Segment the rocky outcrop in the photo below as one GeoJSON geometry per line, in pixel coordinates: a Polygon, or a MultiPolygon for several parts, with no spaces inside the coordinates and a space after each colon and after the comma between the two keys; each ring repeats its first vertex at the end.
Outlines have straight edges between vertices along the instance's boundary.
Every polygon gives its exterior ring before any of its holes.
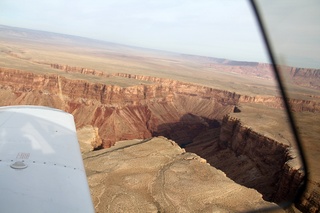
{"type": "MultiPolygon", "coordinates": [[[[163,135],[175,140],[182,146],[191,147],[198,143],[198,153],[203,154],[210,164],[220,169],[229,168],[225,173],[237,182],[246,186],[257,189],[268,200],[281,201],[290,197],[295,188],[289,188],[290,184],[296,187],[303,176],[291,163],[287,146],[258,134],[248,128],[242,126],[240,122],[227,117],[223,118],[226,114],[234,111],[236,105],[243,102],[261,102],[272,103],[274,107],[281,107],[281,99],[275,98],[270,98],[242,96],[238,94],[197,85],[147,76],[121,74],[122,77],[133,78],[153,82],[153,84],[124,87],[87,82],[82,80],[67,79],[58,75],[43,75],[10,69],[0,69],[0,91],[2,96],[1,105],[11,105],[24,104],[43,105],[61,109],[73,114],[78,129],[90,127],[94,131],[93,135],[98,140],[94,142],[95,148],[110,147],[117,141],[122,140],[139,138],[144,139],[154,136],[163,135]]],[[[301,106],[301,110],[310,109],[301,106]]]]}
{"type": "MultiPolygon", "coordinates": [[[[242,95],[239,99],[239,103],[258,103],[269,106],[275,108],[283,109],[284,107],[283,99],[280,97],[274,97],[256,96],[252,96],[242,95]]],[[[320,102],[319,102],[308,100],[288,99],[288,102],[290,107],[292,111],[297,112],[309,111],[310,112],[320,112],[320,102]]]]}
{"type": "Polygon", "coordinates": [[[320,184],[313,181],[309,181],[307,190],[306,191],[299,202],[297,202],[296,206],[303,212],[318,213],[320,210],[320,184]]]}
{"type": "MultiPolygon", "coordinates": [[[[278,108],[283,109],[284,107],[283,100],[281,97],[277,97],[269,96],[271,97],[261,96],[255,96],[241,95],[234,93],[232,93],[233,98],[240,103],[258,103],[266,105],[274,108],[278,108]]],[[[310,112],[320,112],[320,103],[315,101],[294,99],[290,98],[288,101],[292,111],[297,112],[309,111],[310,112]]],[[[130,78],[138,80],[151,81],[149,82],[162,83],[171,84],[173,85],[181,83],[177,81],[173,80],[154,77],[148,76],[136,75],[121,73],[116,73],[115,76],[130,78]]],[[[184,85],[188,85],[189,91],[199,91],[194,87],[201,88],[201,86],[197,86],[193,84],[188,83],[184,83],[184,85]]],[[[261,64],[259,65],[267,69],[272,67],[269,66],[271,65],[261,64]]],[[[220,90],[211,89],[207,87],[202,87],[216,92],[220,90]]],[[[210,92],[205,92],[201,94],[207,93],[210,98],[210,92]]],[[[230,92],[224,91],[224,92],[230,96],[230,92]]]]}
{"type": "MultiPolygon", "coordinates": [[[[241,127],[233,129],[238,131],[233,138],[223,141],[223,133],[227,128],[229,122],[222,123],[222,117],[230,112],[235,111],[235,105],[241,103],[262,103],[277,108],[282,108],[281,99],[272,97],[250,97],[197,85],[180,82],[173,80],[148,76],[119,73],[109,76],[97,70],[48,63],[46,60],[33,58],[31,54],[19,48],[11,48],[10,42],[29,42],[38,41],[43,42],[46,37],[50,39],[61,38],[58,43],[65,49],[64,44],[78,46],[81,42],[70,42],[70,36],[25,30],[9,29],[9,36],[0,35],[6,41],[10,41],[2,51],[5,56],[20,62],[46,64],[50,70],[56,69],[65,72],[71,72],[77,74],[72,76],[91,79],[95,76],[106,78],[110,77],[140,79],[148,84],[125,88],[117,86],[101,84],[65,78],[58,75],[48,75],[29,73],[11,69],[0,69],[0,81],[1,105],[32,104],[49,106],[62,109],[74,114],[76,120],[77,128],[83,133],[92,138],[91,142],[95,148],[110,147],[116,140],[135,138],[147,138],[153,135],[166,135],[171,138],[178,138],[180,145],[193,148],[204,155],[208,161],[218,168],[227,168],[226,173],[236,181],[258,189],[268,198],[280,201],[291,193],[289,185],[298,186],[301,173],[293,166],[294,158],[288,151],[276,153],[270,152],[276,159],[283,160],[283,171],[274,174],[278,179],[276,186],[271,186],[272,191],[261,191],[265,173],[269,178],[273,173],[268,171],[272,166],[267,163],[273,159],[260,160],[269,155],[264,149],[274,151],[274,146],[278,147],[276,142],[270,147],[264,143],[263,135],[255,134],[252,130],[241,127]],[[260,141],[256,150],[253,140],[260,141]],[[278,153],[285,154],[282,159],[278,153]],[[260,168],[266,164],[266,170],[260,168]],[[255,157],[262,153],[259,159],[255,157]],[[247,139],[252,141],[247,144],[247,139]]],[[[212,67],[229,72],[252,76],[259,78],[272,78],[272,73],[268,64],[245,63],[233,62],[223,59],[214,59],[210,57],[192,56],[197,57],[204,62],[199,64],[209,64],[208,71],[212,67]]],[[[312,70],[295,69],[290,73],[290,69],[282,72],[291,82],[304,86],[317,88],[320,84],[317,72],[312,70]]],[[[303,209],[317,211],[318,192],[311,191],[304,197],[301,205],[303,209]]],[[[293,110],[319,112],[318,103],[295,100],[293,110]]],[[[179,203],[179,192],[173,193],[155,193],[157,202],[165,205],[159,209],[166,209],[166,203],[173,201],[167,197],[174,197],[174,201],[179,203]]],[[[130,170],[136,158],[145,154],[151,157],[159,157],[158,153],[146,154],[145,149],[141,147],[142,151],[132,158],[125,158],[120,170],[124,176],[129,172],[121,169],[127,166],[130,170]]],[[[110,196],[107,192],[104,198],[113,198],[121,204],[121,200],[128,200],[139,203],[140,199],[135,200],[136,196],[130,196],[131,191],[110,196]]],[[[169,177],[168,186],[180,182],[173,176],[165,172],[158,176],[160,181],[169,177]]],[[[138,185],[135,177],[129,177],[129,182],[133,188],[138,185]]],[[[101,168],[105,164],[116,166],[118,162],[111,162],[107,161],[97,165],[101,168]]],[[[110,168],[104,171],[98,170],[92,172],[101,173],[101,177],[105,177],[110,168]]],[[[110,178],[104,184],[117,183],[118,179],[114,182],[110,178]]],[[[0,27],[2,32],[6,35],[7,27],[0,27]]],[[[267,182],[265,189],[275,180],[271,176],[271,182],[267,182]]],[[[199,170],[199,179],[208,178],[201,176],[203,170],[199,170]]],[[[274,167],[277,172],[280,167],[276,161],[274,167]]],[[[182,195],[190,195],[189,191],[183,191],[182,195]]],[[[92,184],[99,184],[99,178],[92,184]]],[[[190,201],[189,196],[183,201],[190,201]]],[[[115,191],[122,188],[117,186],[115,191]]],[[[4,66],[11,66],[6,62],[4,66]]],[[[187,182],[186,186],[193,185],[187,182]]],[[[103,195],[103,190],[98,192],[103,195]]]]}
{"type": "Polygon", "coordinates": [[[278,203],[284,202],[289,200],[290,201],[295,202],[295,196],[298,190],[302,185],[305,180],[305,174],[300,161],[299,160],[299,155],[296,150],[291,147],[290,147],[286,149],[286,159],[284,164],[282,167],[280,174],[280,178],[277,183],[278,188],[275,194],[274,195],[273,201],[277,202],[278,203]]]}
{"type": "Polygon", "coordinates": [[[275,79],[274,77],[273,68],[271,64],[261,63],[252,62],[232,61],[228,61],[230,60],[223,62],[223,65],[217,65],[213,67],[218,67],[229,72],[241,74],[241,75],[254,77],[268,79],[275,79]]]}
{"type": "Polygon", "coordinates": [[[229,148],[236,156],[244,155],[254,162],[259,169],[259,173],[252,179],[243,179],[242,184],[250,187],[251,185],[256,186],[255,188],[263,194],[267,200],[271,200],[280,203],[284,201],[293,200],[298,189],[301,185],[304,179],[304,173],[295,150],[287,145],[282,144],[267,137],[253,131],[249,128],[242,125],[240,120],[233,118],[229,116],[225,116],[222,122],[220,137],[220,147],[223,149],[229,148]],[[260,184],[256,182],[257,180],[260,184]]]}
{"type": "MultiPolygon", "coordinates": [[[[193,115],[187,119],[189,123],[194,120],[196,125],[204,123],[199,117],[214,119],[222,118],[224,114],[232,111],[234,106],[237,102],[239,95],[225,91],[216,90],[211,88],[178,82],[174,82],[145,85],[140,85],[125,88],[113,85],[108,85],[95,83],[91,83],[81,80],[73,80],[57,75],[42,75],[10,69],[0,69],[0,83],[2,92],[4,97],[1,101],[1,105],[13,105],[26,104],[43,105],[58,108],[71,113],[75,116],[76,124],[78,128],[90,125],[99,129],[99,136],[102,140],[102,147],[108,147],[113,145],[115,141],[127,139],[142,138],[147,138],[154,134],[161,134],[177,126],[170,124],[179,123],[183,116],[191,113],[193,115]],[[187,103],[194,103],[191,105],[187,103]]],[[[199,127],[183,125],[179,127],[181,133],[199,127]]]]}
{"type": "Polygon", "coordinates": [[[50,63],[51,68],[57,69],[70,73],[78,73],[88,75],[92,75],[102,77],[108,77],[111,76],[102,71],[100,71],[93,69],[84,68],[78,67],[72,67],[67,65],[51,64],[50,63]]]}
{"type": "Polygon", "coordinates": [[[158,137],[147,140],[123,141],[118,143],[112,148],[84,154],[84,162],[86,169],[89,184],[96,212],[199,212],[242,212],[258,210],[277,207],[275,204],[264,201],[261,196],[256,190],[243,187],[226,177],[224,173],[207,164],[205,160],[194,154],[186,152],[182,149],[174,142],[162,137],[158,137]]]}
{"type": "MultiPolygon", "coordinates": [[[[156,77],[123,73],[106,74],[101,71],[91,69],[76,67],[70,67],[66,65],[52,64],[51,63],[51,67],[69,72],[75,72],[83,74],[91,75],[95,75],[103,77],[109,77],[114,76],[150,82],[175,86],[176,85],[183,84],[187,86],[191,92],[198,91],[201,86],[189,83],[181,82],[175,80],[156,77]]],[[[260,63],[243,62],[239,62],[242,66],[238,67],[236,62],[233,63],[225,62],[225,64],[231,65],[231,71],[246,75],[254,75],[259,77],[268,78],[273,78],[272,67],[270,64],[260,63]],[[251,68],[256,66],[256,69],[251,68]]],[[[279,66],[279,69],[283,70],[287,73],[290,73],[291,78],[293,78],[296,83],[299,84],[299,77],[301,82],[310,82],[311,87],[320,88],[318,85],[320,81],[320,70],[314,69],[300,68],[296,68],[285,66],[279,66]],[[315,81],[317,83],[311,83],[315,81]]],[[[276,108],[283,108],[283,101],[281,97],[276,97],[256,96],[240,95],[233,92],[233,98],[241,103],[259,103],[270,106],[276,108]]],[[[297,112],[307,111],[314,112],[320,112],[320,103],[315,101],[294,99],[290,98],[288,100],[292,111],[297,112]]],[[[201,87],[207,89],[214,90],[214,89],[206,87],[201,87]]],[[[224,68],[225,71],[229,69],[224,68]]],[[[223,92],[230,93],[225,91],[223,92]]]]}
{"type": "Polygon", "coordinates": [[[304,86],[311,87],[316,89],[320,89],[320,83],[319,85],[320,79],[320,69],[301,68],[289,67],[285,67],[288,73],[289,72],[291,79],[292,77],[293,82],[299,85],[304,86]]]}
{"type": "Polygon", "coordinates": [[[310,78],[320,78],[320,69],[301,68],[298,68],[290,67],[290,74],[294,79],[294,77],[298,77],[299,75],[299,77],[310,78]]]}
{"type": "Polygon", "coordinates": [[[185,148],[187,151],[195,153],[204,158],[213,166],[225,172],[228,177],[240,184],[250,188],[253,188],[260,192],[265,200],[273,201],[279,203],[290,200],[292,201],[298,189],[301,185],[304,179],[304,174],[297,156],[292,148],[288,145],[280,143],[256,132],[250,128],[242,125],[240,120],[234,118],[229,116],[225,116],[222,121],[220,127],[213,128],[201,133],[191,142],[185,148]]]}

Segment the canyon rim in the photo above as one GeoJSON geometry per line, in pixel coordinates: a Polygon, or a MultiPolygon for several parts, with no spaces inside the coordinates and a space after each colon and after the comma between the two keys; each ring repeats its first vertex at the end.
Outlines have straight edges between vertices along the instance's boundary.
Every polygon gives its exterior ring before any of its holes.
{"type": "MultiPolygon", "coordinates": [[[[166,211],[170,212],[183,211],[247,211],[293,199],[303,180],[304,174],[291,133],[288,127],[281,96],[279,96],[270,65],[261,63],[241,62],[205,57],[155,51],[124,46],[99,43],[99,41],[83,40],[75,37],[8,27],[2,27],[0,77],[1,106],[14,105],[44,105],[64,110],[74,115],[87,172],[88,178],[97,212],[114,211],[117,206],[123,206],[123,211],[166,211]],[[247,194],[251,200],[240,198],[238,194],[247,194]],[[134,205],[136,202],[143,203],[144,208],[134,205]],[[226,192],[219,200],[215,195],[226,192]],[[238,205],[230,205],[231,200],[235,200],[238,205]],[[96,44],[101,49],[96,49],[92,44],[96,44]]],[[[283,67],[284,73],[290,80],[289,88],[293,88],[289,101],[292,110],[298,118],[300,131],[308,136],[303,145],[312,149],[309,161],[311,169],[310,187],[301,200],[295,203],[301,211],[319,212],[319,176],[316,163],[318,159],[319,146],[316,142],[319,125],[311,126],[307,116],[312,116],[315,122],[319,122],[320,98],[318,94],[320,82],[320,70],[303,68],[283,67]],[[308,135],[308,128],[314,128],[313,133],[308,135]]]]}

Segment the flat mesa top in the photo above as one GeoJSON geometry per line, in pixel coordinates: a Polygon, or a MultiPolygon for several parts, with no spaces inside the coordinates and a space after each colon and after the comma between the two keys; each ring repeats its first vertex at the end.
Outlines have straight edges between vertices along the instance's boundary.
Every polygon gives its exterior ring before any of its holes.
{"type": "Polygon", "coordinates": [[[71,114],[58,110],[46,107],[30,106],[14,106],[10,107],[0,107],[0,202],[1,210],[7,212],[93,212],[92,204],[76,133],[76,130],[73,117],[71,114]]]}

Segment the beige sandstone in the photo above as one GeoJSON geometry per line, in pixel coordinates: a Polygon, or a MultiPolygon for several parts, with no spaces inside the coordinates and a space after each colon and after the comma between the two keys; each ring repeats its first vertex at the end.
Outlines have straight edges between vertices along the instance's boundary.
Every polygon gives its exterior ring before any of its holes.
{"type": "Polygon", "coordinates": [[[186,152],[182,149],[174,142],[163,137],[157,137],[151,139],[120,142],[111,148],[87,153],[83,156],[93,200],[97,212],[240,212],[268,207],[275,207],[275,204],[264,201],[261,196],[256,190],[247,188],[236,183],[230,179],[221,171],[210,166],[206,161],[195,154],[186,152]]]}

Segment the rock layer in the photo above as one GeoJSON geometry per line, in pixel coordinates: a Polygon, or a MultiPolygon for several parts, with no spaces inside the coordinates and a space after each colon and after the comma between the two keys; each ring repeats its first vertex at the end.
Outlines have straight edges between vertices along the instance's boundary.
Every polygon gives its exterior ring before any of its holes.
{"type": "Polygon", "coordinates": [[[304,174],[297,156],[293,153],[293,149],[289,146],[278,142],[265,136],[261,135],[242,125],[240,120],[227,116],[225,116],[222,121],[221,127],[217,127],[201,133],[189,144],[186,146],[186,150],[197,154],[206,159],[213,166],[224,171],[226,175],[240,184],[250,188],[254,188],[260,192],[266,200],[273,201],[279,203],[291,200],[291,202],[304,179],[304,174]]]}
{"type": "Polygon", "coordinates": [[[250,128],[242,126],[240,120],[234,119],[228,116],[225,116],[222,122],[220,137],[220,147],[224,148],[228,148],[238,157],[245,156],[253,162],[258,171],[252,178],[252,175],[246,175],[240,183],[249,187],[254,187],[264,195],[266,199],[278,202],[278,203],[289,200],[293,200],[294,196],[303,180],[304,176],[301,163],[299,162],[298,157],[294,155],[292,147],[285,145],[252,131],[250,128]]]}
{"type": "MultiPolygon", "coordinates": [[[[116,141],[139,138],[144,139],[153,136],[163,135],[175,140],[182,146],[193,147],[194,152],[209,159],[214,158],[210,163],[218,168],[229,168],[224,172],[239,183],[256,189],[263,193],[265,199],[280,202],[291,197],[292,193],[299,184],[303,175],[289,160],[287,147],[241,126],[238,121],[227,119],[222,119],[226,114],[233,112],[237,104],[245,102],[262,102],[278,108],[283,106],[280,98],[272,97],[256,97],[242,96],[238,94],[197,85],[147,76],[142,76],[121,74],[121,77],[133,78],[153,82],[152,84],[124,88],[119,86],[91,83],[81,80],[73,80],[57,75],[43,75],[15,70],[1,68],[0,76],[1,105],[11,105],[24,104],[43,105],[61,109],[73,114],[78,129],[91,127],[97,140],[93,142],[95,149],[112,146],[116,141]],[[241,170],[241,176],[236,170],[241,170]]],[[[296,101],[297,110],[306,111],[319,110],[319,104],[314,102],[296,101]]]]}
{"type": "Polygon", "coordinates": [[[212,167],[203,159],[196,155],[191,153],[187,153],[175,143],[162,137],[158,137],[150,140],[130,142],[121,147],[121,142],[112,148],[84,154],[84,161],[88,176],[89,183],[95,206],[96,212],[210,212],[241,212],[269,207],[276,207],[276,205],[265,201],[261,198],[261,195],[254,190],[239,185],[226,177],[224,173],[212,167]]]}
{"type": "Polygon", "coordinates": [[[181,118],[185,115],[191,113],[195,115],[188,118],[189,122],[193,120],[199,120],[198,117],[203,117],[211,119],[216,119],[221,118],[225,114],[232,111],[239,97],[239,95],[225,91],[189,84],[169,81],[166,83],[147,85],[140,85],[125,88],[117,86],[94,83],[90,83],[82,80],[73,80],[64,78],[57,75],[42,75],[9,69],[0,69],[0,77],[1,91],[4,97],[1,102],[1,105],[19,105],[24,104],[43,105],[58,108],[74,114],[77,128],[79,128],[89,125],[99,128],[99,136],[102,140],[101,146],[106,147],[110,147],[116,141],[125,139],[144,138],[151,137],[152,133],[161,134],[171,128],[172,124],[179,123],[181,118]],[[188,104],[192,101],[192,105],[188,104]]]}

